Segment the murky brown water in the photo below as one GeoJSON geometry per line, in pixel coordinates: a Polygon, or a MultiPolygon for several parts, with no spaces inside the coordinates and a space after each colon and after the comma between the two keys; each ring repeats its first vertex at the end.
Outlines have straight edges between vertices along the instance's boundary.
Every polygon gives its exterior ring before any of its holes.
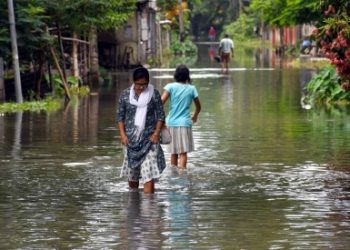
{"type": "MultiPolygon", "coordinates": [[[[182,172],[167,168],[157,186],[155,195],[145,195],[141,192],[129,192],[125,180],[119,179],[122,151],[114,121],[117,98],[121,90],[127,86],[128,73],[111,73],[111,78],[100,85],[98,94],[72,104],[64,110],[53,113],[30,113],[6,114],[0,117],[0,249],[348,249],[350,242],[350,150],[350,117],[348,109],[314,110],[301,109],[300,100],[303,84],[310,76],[310,72],[283,68],[262,56],[259,61],[252,51],[253,60],[247,60],[238,53],[229,76],[221,76],[217,64],[211,63],[204,53],[199,56],[200,64],[191,67],[193,83],[198,88],[203,108],[199,121],[194,127],[196,152],[190,154],[188,170],[182,172]]],[[[152,69],[153,82],[159,90],[170,80],[174,69],[152,69]]]]}

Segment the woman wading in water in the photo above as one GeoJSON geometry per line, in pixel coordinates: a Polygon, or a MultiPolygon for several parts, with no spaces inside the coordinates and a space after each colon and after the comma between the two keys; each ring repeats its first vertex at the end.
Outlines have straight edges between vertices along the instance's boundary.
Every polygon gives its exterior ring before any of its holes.
{"type": "Polygon", "coordinates": [[[165,116],[160,94],[149,82],[149,74],[147,69],[143,68],[138,68],[133,73],[133,84],[122,92],[119,101],[117,115],[117,119],[121,143],[125,146],[124,155],[124,159],[122,167],[121,176],[127,176],[130,189],[138,189],[140,179],[144,184],[144,193],[153,193],[155,188],[155,180],[157,180],[166,166],[164,154],[159,142],[161,129],[164,123],[165,116]]]}

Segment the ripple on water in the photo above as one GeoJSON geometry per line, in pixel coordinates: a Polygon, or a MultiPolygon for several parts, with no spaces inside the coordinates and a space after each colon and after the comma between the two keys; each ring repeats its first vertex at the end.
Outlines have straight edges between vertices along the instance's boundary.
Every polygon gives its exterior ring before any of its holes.
{"type": "Polygon", "coordinates": [[[92,166],[92,162],[67,162],[62,164],[65,166],[69,167],[73,167],[88,166],[92,166]]]}

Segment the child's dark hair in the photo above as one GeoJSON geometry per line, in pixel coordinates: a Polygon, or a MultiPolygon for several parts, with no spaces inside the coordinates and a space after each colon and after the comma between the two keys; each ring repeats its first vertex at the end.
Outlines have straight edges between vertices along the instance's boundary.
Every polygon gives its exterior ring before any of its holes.
{"type": "Polygon", "coordinates": [[[174,79],[178,82],[183,82],[183,83],[187,82],[191,82],[190,76],[190,72],[187,66],[183,64],[179,64],[181,65],[178,65],[175,71],[174,75],[174,79]]]}
{"type": "Polygon", "coordinates": [[[147,79],[145,80],[149,81],[149,73],[147,69],[143,67],[138,67],[140,68],[136,68],[133,72],[133,81],[139,80],[142,79],[147,79]]]}

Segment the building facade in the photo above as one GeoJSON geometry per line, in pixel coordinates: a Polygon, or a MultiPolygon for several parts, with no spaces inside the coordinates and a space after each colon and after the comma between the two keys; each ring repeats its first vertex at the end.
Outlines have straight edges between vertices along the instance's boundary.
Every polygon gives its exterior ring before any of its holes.
{"type": "Polygon", "coordinates": [[[146,64],[150,58],[157,56],[157,29],[156,12],[157,8],[156,4],[156,0],[138,0],[135,12],[121,28],[111,31],[99,33],[98,37],[99,57],[100,65],[107,68],[129,68],[146,64]]]}

